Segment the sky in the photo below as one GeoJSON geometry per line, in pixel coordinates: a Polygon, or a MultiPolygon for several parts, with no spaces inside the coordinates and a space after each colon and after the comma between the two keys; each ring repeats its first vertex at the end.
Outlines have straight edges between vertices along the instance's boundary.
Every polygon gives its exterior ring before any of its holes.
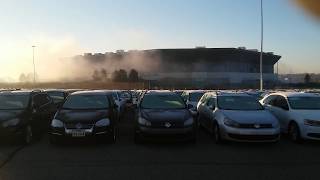
{"type": "MultiPolygon", "coordinates": [[[[89,0],[9,0],[0,0],[0,68],[0,80],[16,80],[21,72],[28,73],[32,72],[32,45],[36,45],[35,52],[35,57],[38,75],[46,78],[47,72],[60,74],[67,70],[61,68],[66,65],[62,63],[61,58],[67,57],[88,52],[99,52],[103,53],[120,49],[128,50],[139,49],[170,48],[192,48],[196,46],[217,47],[238,47],[243,46],[249,49],[260,49],[260,0],[89,0]]],[[[308,15],[291,0],[264,0],[264,51],[270,51],[282,56],[279,65],[280,73],[320,73],[320,21],[308,15]]]]}

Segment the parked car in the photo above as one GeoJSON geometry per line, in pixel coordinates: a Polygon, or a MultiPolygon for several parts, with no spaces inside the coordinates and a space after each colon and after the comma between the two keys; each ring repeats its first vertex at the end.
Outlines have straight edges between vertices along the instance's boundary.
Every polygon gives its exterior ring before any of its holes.
{"type": "Polygon", "coordinates": [[[136,143],[140,143],[147,138],[154,138],[175,137],[194,142],[196,141],[196,125],[194,119],[183,100],[180,96],[173,92],[167,91],[149,91],[144,94],[138,106],[136,116],[135,125],[135,133],[134,138],[136,143]]]}
{"type": "Polygon", "coordinates": [[[49,125],[50,121],[55,113],[55,108],[52,100],[46,93],[39,91],[35,91],[29,90],[27,91],[12,91],[0,92],[0,137],[8,139],[17,139],[22,143],[29,144],[33,142],[33,140],[39,138],[43,133],[47,132],[49,125]]]}
{"type": "Polygon", "coordinates": [[[280,135],[280,129],[278,121],[269,111],[265,110],[261,104],[253,97],[244,93],[206,93],[200,101],[198,121],[200,126],[212,133],[215,142],[218,143],[222,142],[226,140],[242,142],[275,142],[279,141],[280,135]]]}
{"type": "Polygon", "coordinates": [[[198,114],[197,109],[197,105],[202,96],[206,93],[205,92],[204,90],[187,90],[189,91],[184,91],[181,95],[187,105],[188,109],[191,111],[192,115],[196,117],[198,114]]]}
{"type": "Polygon", "coordinates": [[[306,139],[320,140],[320,96],[316,94],[310,93],[288,92],[284,92],[280,93],[273,93],[261,100],[262,104],[279,119],[282,133],[288,133],[291,139],[295,142],[301,142],[306,139]]]}
{"type": "Polygon", "coordinates": [[[75,138],[96,138],[102,141],[115,143],[117,136],[117,106],[114,101],[111,93],[100,91],[102,92],[92,91],[81,91],[70,94],[51,122],[50,137],[50,141],[54,144],[58,143],[64,139],[75,138]]]}

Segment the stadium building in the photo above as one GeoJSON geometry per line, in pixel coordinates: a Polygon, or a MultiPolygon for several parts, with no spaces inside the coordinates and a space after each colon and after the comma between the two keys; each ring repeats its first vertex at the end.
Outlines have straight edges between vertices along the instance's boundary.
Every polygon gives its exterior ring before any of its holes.
{"type": "MultiPolygon", "coordinates": [[[[152,82],[153,85],[159,85],[163,87],[172,87],[179,86],[183,87],[188,86],[199,88],[214,87],[256,87],[259,85],[260,71],[260,52],[242,47],[238,48],[214,48],[196,47],[198,48],[186,49],[157,49],[137,51],[130,51],[126,52],[122,51],[118,51],[115,53],[111,53],[91,55],[90,61],[115,61],[121,62],[122,59],[128,59],[132,61],[133,67],[139,71],[141,77],[146,80],[152,82]],[[139,66],[144,66],[144,64],[153,63],[157,68],[144,68],[134,67],[134,62],[137,61],[139,57],[143,57],[145,63],[139,64],[139,66]]],[[[274,69],[275,64],[280,60],[281,56],[280,56],[268,51],[268,53],[263,53],[263,72],[264,82],[266,86],[273,86],[277,79],[274,69]]]]}

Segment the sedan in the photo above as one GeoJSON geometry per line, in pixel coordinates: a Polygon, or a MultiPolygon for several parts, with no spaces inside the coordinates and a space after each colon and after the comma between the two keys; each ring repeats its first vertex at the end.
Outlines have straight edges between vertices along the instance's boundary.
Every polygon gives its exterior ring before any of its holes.
{"type": "Polygon", "coordinates": [[[198,121],[200,126],[212,133],[216,144],[225,141],[225,140],[241,142],[275,142],[279,141],[280,135],[280,129],[278,121],[269,111],[264,109],[263,107],[255,98],[244,93],[206,93],[206,100],[202,100],[199,106],[199,114],[198,121]]]}
{"type": "Polygon", "coordinates": [[[180,139],[189,140],[195,143],[196,139],[196,128],[195,123],[193,117],[187,107],[183,100],[180,96],[173,92],[167,91],[149,91],[144,94],[139,105],[138,106],[136,115],[135,142],[138,143],[147,138],[166,137],[175,137],[180,139]]]}
{"type": "Polygon", "coordinates": [[[85,91],[73,93],[70,95],[68,97],[60,109],[59,109],[51,123],[50,140],[53,144],[59,143],[62,139],[73,139],[96,138],[104,142],[109,142],[113,143],[116,141],[117,133],[117,106],[114,101],[111,94],[104,92],[85,91]]]}

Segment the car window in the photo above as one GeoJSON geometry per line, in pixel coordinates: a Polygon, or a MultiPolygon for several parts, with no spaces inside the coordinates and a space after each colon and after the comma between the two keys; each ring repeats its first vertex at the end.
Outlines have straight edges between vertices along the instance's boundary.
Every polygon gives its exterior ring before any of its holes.
{"type": "Polygon", "coordinates": [[[190,93],[189,96],[188,100],[189,98],[189,101],[194,102],[198,102],[200,100],[204,93],[202,92],[193,92],[195,93],[190,93]]]}
{"type": "Polygon", "coordinates": [[[180,96],[175,94],[176,95],[158,94],[152,94],[148,95],[145,95],[142,100],[141,104],[141,108],[148,109],[185,109],[186,107],[185,103],[183,101],[180,96]]]}
{"type": "Polygon", "coordinates": [[[275,100],[277,96],[275,95],[271,95],[269,96],[265,99],[264,100],[263,102],[264,104],[273,105],[274,101],[275,100]]]}
{"type": "Polygon", "coordinates": [[[219,96],[217,102],[218,102],[218,106],[220,109],[227,110],[262,110],[264,109],[262,105],[253,97],[249,96],[219,96]]]}
{"type": "Polygon", "coordinates": [[[23,109],[27,108],[27,107],[29,103],[30,96],[28,95],[0,95],[0,109],[3,110],[23,109]]]}
{"type": "Polygon", "coordinates": [[[309,110],[307,109],[314,110],[319,110],[320,108],[320,97],[291,97],[289,98],[288,98],[290,105],[292,109],[300,109],[309,110]]]}
{"type": "Polygon", "coordinates": [[[37,94],[39,95],[35,95],[33,99],[34,101],[34,105],[38,107],[42,106],[49,103],[51,100],[49,96],[45,94],[37,94]]]}
{"type": "Polygon", "coordinates": [[[106,95],[73,95],[68,97],[62,108],[65,109],[105,109],[109,108],[109,101],[106,95]]]}
{"type": "Polygon", "coordinates": [[[65,98],[64,94],[63,92],[51,91],[46,93],[52,98],[54,103],[56,103],[63,102],[65,98]]]}
{"type": "Polygon", "coordinates": [[[212,106],[210,107],[215,107],[215,98],[209,98],[207,101],[206,105],[209,107],[212,106]]]}
{"type": "Polygon", "coordinates": [[[274,106],[284,109],[289,109],[288,104],[286,100],[283,96],[277,96],[277,97],[274,102],[274,106]]]}

